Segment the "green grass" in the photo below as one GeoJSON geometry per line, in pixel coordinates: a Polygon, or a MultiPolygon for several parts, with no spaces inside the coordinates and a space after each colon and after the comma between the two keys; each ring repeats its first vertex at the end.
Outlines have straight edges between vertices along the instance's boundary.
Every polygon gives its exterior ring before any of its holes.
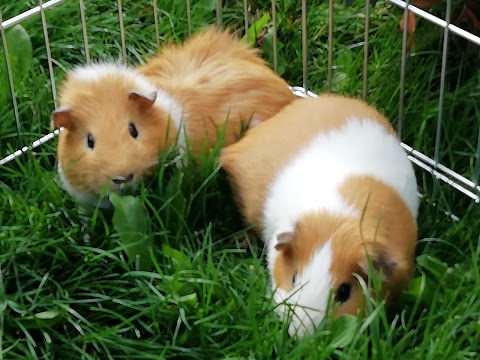
{"type": "MultiPolygon", "coordinates": [[[[246,230],[235,208],[225,176],[215,165],[213,156],[181,173],[167,160],[141,188],[133,206],[139,219],[147,212],[144,239],[151,257],[149,262],[138,268],[129,256],[125,232],[109,211],[84,212],[57,184],[54,140],[0,168],[0,359],[138,359],[181,358],[319,359],[328,358],[357,359],[477,359],[480,355],[480,234],[480,207],[424,172],[418,172],[419,187],[424,196],[418,221],[420,233],[416,277],[398,304],[388,312],[381,305],[364,320],[348,318],[321,325],[314,335],[299,342],[288,337],[285,326],[274,316],[261,243],[246,230]],[[443,214],[446,209],[461,217],[457,222],[443,214]]],[[[469,178],[474,177],[480,106],[479,50],[452,36],[449,52],[440,161],[469,178]]],[[[439,103],[442,31],[424,22],[419,22],[416,49],[407,59],[404,141],[432,157],[439,103]]],[[[398,25],[402,12],[380,1],[371,11],[368,99],[397,124],[401,42],[398,25]]],[[[49,130],[50,113],[53,107],[43,33],[39,16],[22,23],[32,40],[33,60],[27,75],[16,83],[23,144],[31,142],[49,130]]],[[[358,45],[363,39],[363,4],[347,8],[336,2],[333,91],[359,97],[362,87],[363,49],[358,45]]],[[[46,13],[57,84],[64,75],[64,70],[85,60],[77,2],[69,1],[46,13]]],[[[292,85],[302,85],[300,14],[300,1],[278,1],[279,72],[292,85]]],[[[122,52],[114,1],[85,1],[91,59],[117,59],[122,52]]],[[[316,93],[327,90],[327,3],[313,0],[308,12],[309,84],[316,93]]],[[[149,1],[124,1],[128,62],[135,63],[155,51],[154,22],[149,1]]],[[[159,41],[181,41],[188,33],[184,0],[159,2],[159,41]]],[[[10,104],[4,103],[0,112],[0,153],[2,157],[20,145],[10,104]]],[[[214,1],[192,1],[192,23],[194,31],[215,20],[214,1]]],[[[243,1],[225,1],[223,23],[243,32],[243,1]]],[[[0,5],[4,20],[37,4],[34,0],[0,5]]],[[[271,9],[268,1],[251,2],[250,23],[271,9]]],[[[263,42],[263,54],[271,62],[270,38],[263,42]]],[[[444,11],[440,7],[433,10],[440,15],[444,11]]]]}

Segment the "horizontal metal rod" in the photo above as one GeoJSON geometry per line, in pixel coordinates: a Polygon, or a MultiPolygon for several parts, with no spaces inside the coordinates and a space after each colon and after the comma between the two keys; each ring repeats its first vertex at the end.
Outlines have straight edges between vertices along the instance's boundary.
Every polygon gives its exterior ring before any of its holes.
{"type": "Polygon", "coordinates": [[[410,153],[415,157],[432,167],[434,167],[440,171],[444,172],[444,173],[467,186],[468,187],[480,191],[480,186],[475,186],[474,182],[464,177],[453,171],[447,167],[441,164],[437,164],[434,160],[420,152],[407,145],[402,142],[402,147],[409,153],[410,153]]]}
{"type": "Polygon", "coordinates": [[[54,7],[68,0],[51,0],[42,4],[42,6],[37,6],[14,17],[4,21],[0,23],[0,28],[6,29],[19,23],[40,13],[41,9],[46,10],[54,7]]]}
{"type": "Polygon", "coordinates": [[[0,160],[0,166],[4,165],[8,163],[26,152],[34,149],[35,148],[52,139],[60,133],[63,129],[64,128],[59,128],[61,129],[56,129],[55,131],[48,134],[35,141],[29,146],[25,146],[0,160]]]}
{"type": "MultiPolygon", "coordinates": [[[[420,17],[430,22],[443,28],[447,27],[447,24],[450,32],[457,35],[462,37],[475,44],[480,45],[480,37],[473,34],[455,25],[449,24],[448,25],[446,21],[419,8],[408,4],[408,10],[420,17]]],[[[389,2],[398,6],[403,9],[406,7],[406,2],[401,0],[388,0],[389,2]]]]}

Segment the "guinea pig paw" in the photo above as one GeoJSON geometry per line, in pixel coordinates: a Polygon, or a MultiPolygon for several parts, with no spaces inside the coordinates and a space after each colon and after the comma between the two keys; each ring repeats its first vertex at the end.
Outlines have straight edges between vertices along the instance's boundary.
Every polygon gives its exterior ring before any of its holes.
{"type": "Polygon", "coordinates": [[[300,319],[296,313],[293,317],[288,329],[289,336],[299,338],[297,339],[302,339],[304,336],[309,335],[313,332],[314,326],[311,320],[307,316],[303,316],[300,319]]]}
{"type": "Polygon", "coordinates": [[[260,124],[262,123],[262,121],[258,119],[254,119],[256,118],[252,119],[249,123],[249,128],[251,128],[255,127],[260,124]]]}
{"type": "Polygon", "coordinates": [[[287,293],[285,290],[278,288],[276,289],[274,289],[273,298],[274,302],[278,304],[279,303],[281,303],[287,299],[287,293]]]}

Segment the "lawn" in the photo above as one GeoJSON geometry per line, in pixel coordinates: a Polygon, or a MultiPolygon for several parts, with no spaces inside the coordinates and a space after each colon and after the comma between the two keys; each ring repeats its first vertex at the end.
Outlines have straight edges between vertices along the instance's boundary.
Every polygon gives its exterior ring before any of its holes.
{"type": "MultiPolygon", "coordinates": [[[[146,359],[177,358],[214,359],[218,358],[281,359],[480,359],[480,206],[423,171],[418,171],[419,189],[423,196],[420,211],[416,277],[397,305],[387,311],[381,302],[363,319],[347,317],[320,325],[315,334],[300,341],[289,338],[285,326],[275,317],[261,243],[245,228],[234,205],[225,175],[215,164],[215,152],[198,166],[178,171],[167,153],[154,176],[146,180],[135,197],[118,199],[116,211],[83,210],[58,186],[55,168],[55,139],[0,168],[0,359],[146,359]],[[135,245],[123,226],[130,222],[143,231],[135,245]],[[135,250],[149,255],[143,262],[132,261],[135,250]]],[[[442,163],[468,178],[475,178],[480,109],[479,49],[452,35],[449,44],[440,156],[442,163]]],[[[4,70],[0,67],[0,158],[49,132],[50,114],[54,107],[41,21],[39,15],[22,23],[32,44],[32,55],[22,49],[21,71],[14,72],[20,122],[19,137],[4,70]]],[[[402,140],[433,157],[439,105],[442,30],[420,20],[417,30],[415,50],[407,58],[402,140]]],[[[367,101],[379,108],[397,125],[402,37],[397,27],[403,11],[380,0],[371,11],[367,101]]],[[[332,91],[357,97],[362,95],[364,0],[347,7],[336,0],[332,91]]],[[[85,62],[78,2],[70,0],[45,13],[57,85],[72,65],[85,62]]],[[[278,72],[292,85],[302,85],[301,22],[300,0],[278,0],[278,72]]],[[[122,52],[116,2],[85,0],[90,57],[95,60],[118,59],[122,52]]],[[[327,90],[328,1],[310,0],[308,12],[308,85],[316,93],[327,90]]],[[[156,51],[154,16],[150,0],[123,1],[127,62],[134,64],[156,51]]],[[[181,41],[189,34],[185,0],[158,1],[159,41],[181,41]]],[[[194,31],[216,21],[215,0],[192,1],[191,24],[194,31]]],[[[244,32],[243,0],[224,1],[222,23],[244,32]]],[[[0,10],[4,21],[38,4],[35,0],[0,3],[0,10]]],[[[270,1],[249,1],[249,24],[271,12],[270,1]]],[[[266,59],[273,64],[270,35],[257,43],[266,59]]],[[[431,11],[442,17],[445,10],[440,5],[431,11]]],[[[14,42],[17,49],[25,42],[14,42]]]]}

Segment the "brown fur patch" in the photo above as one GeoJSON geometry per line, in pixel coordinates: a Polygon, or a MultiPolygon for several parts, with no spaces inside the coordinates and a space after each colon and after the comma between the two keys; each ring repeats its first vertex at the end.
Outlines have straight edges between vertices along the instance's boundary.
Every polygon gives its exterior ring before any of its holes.
{"type": "Polygon", "coordinates": [[[220,162],[227,173],[239,208],[248,224],[257,226],[257,231],[261,231],[261,222],[263,206],[268,187],[271,183],[280,169],[284,167],[294,155],[318,134],[327,132],[341,127],[349,116],[366,117],[375,119],[393,134],[393,129],[387,119],[376,110],[363,101],[336,95],[324,94],[315,99],[297,99],[268,121],[248,130],[246,135],[238,142],[223,149],[220,156],[220,162]]]}
{"type": "Polygon", "coordinates": [[[135,181],[151,169],[158,157],[158,152],[175,141],[175,129],[170,130],[167,138],[167,114],[153,107],[143,110],[132,101],[128,101],[128,94],[133,85],[120,76],[113,76],[109,79],[101,82],[93,82],[72,78],[62,84],[61,91],[61,103],[70,105],[71,111],[69,115],[75,126],[60,133],[58,143],[58,159],[65,170],[65,175],[72,186],[76,189],[88,194],[94,194],[99,192],[104,184],[109,182],[110,176],[126,176],[133,172],[135,181]],[[132,138],[128,129],[130,121],[134,123],[138,130],[139,134],[137,139],[132,138]],[[91,133],[95,141],[95,146],[92,150],[87,147],[87,133],[91,133]]]}
{"type": "MultiPolygon", "coordinates": [[[[182,106],[186,119],[187,135],[194,155],[198,155],[202,149],[208,149],[216,143],[217,128],[221,128],[229,115],[224,144],[228,145],[237,140],[236,135],[241,133],[240,122],[249,120],[252,116],[259,121],[267,120],[295,98],[285,81],[271,70],[259,56],[257,50],[251,49],[228,31],[222,31],[211,27],[189,38],[183,45],[166,45],[142,66],[137,69],[160,88],[164,89],[182,106]]],[[[67,180],[76,190],[89,194],[99,193],[106,182],[113,176],[123,176],[134,173],[134,180],[138,180],[144,173],[150,171],[158,157],[158,153],[175,142],[177,131],[165,112],[149,105],[149,101],[129,94],[137,88],[119,73],[99,82],[80,79],[70,76],[62,83],[59,93],[60,104],[71,108],[71,119],[74,124],[59,135],[58,158],[64,168],[67,180]],[[134,122],[138,129],[139,139],[133,139],[128,132],[128,122],[134,122]],[[93,135],[96,142],[94,151],[86,146],[88,132],[93,135]]],[[[69,124],[65,118],[57,123],[69,124]]]]}
{"type": "Polygon", "coordinates": [[[166,90],[182,105],[187,121],[187,129],[193,154],[198,155],[201,150],[210,148],[215,144],[217,137],[217,130],[222,129],[227,119],[224,146],[236,142],[241,133],[241,123],[247,123],[252,117],[262,121],[267,120],[295,99],[286,82],[272,71],[259,56],[258,50],[250,48],[246,43],[227,31],[219,31],[214,27],[209,27],[188,39],[183,45],[166,45],[158,55],[139,68],[140,72],[150,78],[157,86],[166,90]]]}
{"type": "Polygon", "coordinates": [[[310,262],[315,251],[323,246],[327,240],[331,239],[332,261],[330,269],[333,283],[331,288],[335,289],[343,283],[352,284],[351,298],[339,307],[337,314],[356,314],[358,308],[362,308],[365,303],[365,298],[359,285],[353,274],[356,273],[364,277],[366,281],[368,275],[367,254],[371,256],[372,262],[380,265],[397,264],[393,268],[386,266],[381,294],[386,299],[394,295],[406,284],[413,274],[413,260],[417,237],[416,224],[408,208],[396,191],[382,182],[368,176],[348,178],[341,187],[341,193],[345,200],[362,214],[354,217],[340,216],[326,212],[313,213],[303,217],[297,224],[291,252],[278,254],[274,270],[274,278],[279,287],[288,291],[292,288],[291,277],[296,270],[300,273],[310,262]]]}

